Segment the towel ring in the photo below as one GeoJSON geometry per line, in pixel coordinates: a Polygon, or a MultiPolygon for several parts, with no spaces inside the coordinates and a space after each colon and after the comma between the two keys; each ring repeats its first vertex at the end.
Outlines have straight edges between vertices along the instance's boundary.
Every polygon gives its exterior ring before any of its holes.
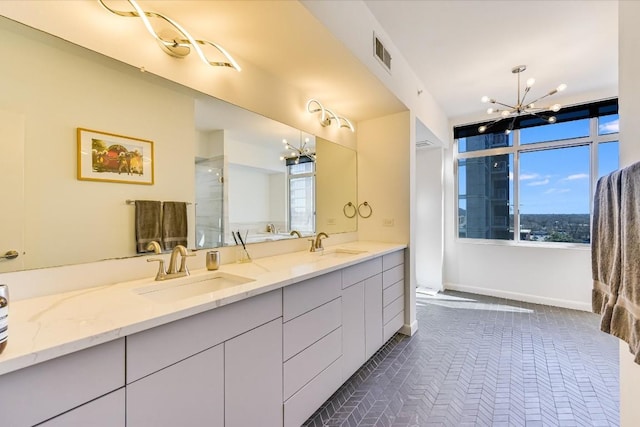
{"type": "Polygon", "coordinates": [[[369,218],[372,214],[373,213],[371,205],[366,201],[359,205],[357,210],[359,215],[363,218],[369,218]],[[363,207],[367,207],[369,209],[369,213],[367,215],[363,215],[361,211],[362,206],[363,207]]]}
{"type": "Polygon", "coordinates": [[[355,217],[357,213],[357,209],[353,203],[351,202],[349,202],[344,205],[343,210],[345,217],[349,218],[353,218],[355,217]],[[349,215],[347,212],[347,210],[349,207],[353,209],[353,214],[349,215]]]}

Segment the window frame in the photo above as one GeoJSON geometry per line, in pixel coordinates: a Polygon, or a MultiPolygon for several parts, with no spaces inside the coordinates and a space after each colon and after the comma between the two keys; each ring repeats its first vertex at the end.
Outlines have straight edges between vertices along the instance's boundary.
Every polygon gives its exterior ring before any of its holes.
{"type": "Polygon", "coordinates": [[[590,243],[542,242],[521,240],[520,233],[514,230],[520,230],[520,197],[519,193],[520,157],[521,153],[572,147],[589,146],[590,162],[589,169],[590,173],[589,192],[590,190],[589,212],[590,218],[593,214],[593,196],[598,178],[598,145],[602,143],[619,142],[620,132],[599,135],[598,128],[599,117],[604,117],[619,113],[613,113],[589,118],[589,136],[533,143],[520,144],[520,128],[512,131],[513,142],[511,146],[485,149],[460,153],[458,150],[459,138],[454,139],[453,149],[454,163],[454,186],[455,190],[454,207],[455,239],[457,243],[484,244],[514,246],[524,246],[542,248],[567,248],[590,249],[590,243]],[[499,155],[513,154],[513,201],[510,205],[513,209],[513,240],[460,237],[459,203],[460,199],[459,188],[459,163],[461,159],[466,159],[499,155]]]}
{"type": "MultiPolygon", "coordinates": [[[[313,185],[313,193],[312,197],[313,201],[313,207],[312,218],[313,228],[310,233],[315,233],[316,224],[316,197],[317,189],[316,182],[317,184],[316,175],[316,165],[315,161],[305,163],[312,163],[312,170],[309,172],[295,173],[291,173],[291,167],[295,165],[286,165],[286,193],[287,225],[290,229],[292,225],[291,187],[291,182],[293,179],[306,178],[311,178],[313,185]]],[[[307,232],[305,229],[303,232],[307,232]]]]}

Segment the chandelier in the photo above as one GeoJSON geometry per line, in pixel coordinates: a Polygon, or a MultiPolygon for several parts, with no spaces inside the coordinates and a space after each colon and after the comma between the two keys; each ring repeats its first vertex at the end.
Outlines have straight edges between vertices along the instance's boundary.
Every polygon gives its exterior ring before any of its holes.
{"type": "Polygon", "coordinates": [[[303,142],[300,147],[296,147],[289,144],[287,140],[283,138],[282,142],[287,150],[291,150],[287,154],[280,157],[281,161],[287,160],[291,160],[296,165],[300,163],[300,159],[304,157],[308,158],[311,162],[316,160],[316,154],[307,146],[309,143],[309,138],[305,138],[303,142]]]}
{"type": "Polygon", "coordinates": [[[526,65],[520,65],[511,69],[512,73],[517,75],[517,101],[515,105],[505,104],[487,96],[482,97],[481,102],[488,103],[504,107],[500,108],[491,107],[487,109],[487,114],[499,114],[498,118],[488,124],[484,124],[478,127],[478,132],[483,133],[490,127],[504,119],[509,119],[511,120],[504,133],[509,134],[513,129],[517,118],[526,115],[531,115],[539,118],[549,123],[556,123],[556,117],[552,114],[547,114],[557,112],[561,109],[561,104],[556,104],[546,107],[540,107],[536,105],[537,102],[549,96],[553,95],[566,89],[567,84],[561,84],[556,88],[542,96],[529,102],[526,98],[535,82],[535,78],[530,78],[526,81],[526,85],[522,94],[520,91],[520,73],[526,70],[526,65]]]}

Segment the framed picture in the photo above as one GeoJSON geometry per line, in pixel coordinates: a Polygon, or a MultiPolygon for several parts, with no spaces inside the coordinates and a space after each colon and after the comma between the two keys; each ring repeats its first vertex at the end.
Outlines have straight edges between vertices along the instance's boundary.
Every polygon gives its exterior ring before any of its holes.
{"type": "Polygon", "coordinates": [[[86,129],[77,128],[77,176],[78,180],[100,181],[120,183],[128,183],[150,185],[154,185],[154,160],[153,141],[86,129]]]}

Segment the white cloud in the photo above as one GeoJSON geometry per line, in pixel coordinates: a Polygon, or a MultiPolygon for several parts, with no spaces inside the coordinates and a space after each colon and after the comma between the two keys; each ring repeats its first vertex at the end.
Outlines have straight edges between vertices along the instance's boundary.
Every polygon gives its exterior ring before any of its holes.
{"type": "Polygon", "coordinates": [[[520,180],[527,180],[536,179],[540,177],[540,175],[536,173],[532,173],[526,174],[528,173],[523,173],[521,174],[520,175],[520,180]]]}
{"type": "Polygon", "coordinates": [[[549,184],[550,180],[549,179],[546,179],[538,181],[533,181],[533,182],[526,184],[529,186],[540,186],[549,184]]]}
{"type": "Polygon", "coordinates": [[[572,174],[562,180],[571,180],[588,179],[589,177],[589,175],[584,173],[581,173],[577,174],[572,174]]]}
{"type": "Polygon", "coordinates": [[[618,133],[619,131],[619,121],[617,118],[616,120],[606,123],[600,124],[599,127],[599,133],[602,134],[618,133]]]}
{"type": "Polygon", "coordinates": [[[566,189],[550,188],[543,193],[546,194],[555,194],[566,193],[571,191],[570,189],[566,189]]]}

